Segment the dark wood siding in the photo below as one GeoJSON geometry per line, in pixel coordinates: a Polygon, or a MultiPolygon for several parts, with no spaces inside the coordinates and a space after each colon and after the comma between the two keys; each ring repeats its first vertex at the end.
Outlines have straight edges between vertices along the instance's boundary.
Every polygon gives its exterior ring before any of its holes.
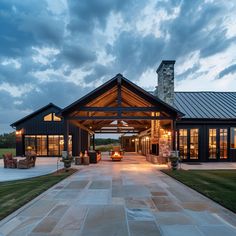
{"type": "MultiPolygon", "coordinates": [[[[55,107],[51,107],[46,110],[45,110],[31,118],[26,120],[18,125],[16,126],[16,130],[22,130],[22,135],[18,136],[16,136],[16,155],[19,156],[23,156],[25,151],[24,148],[24,135],[63,135],[64,133],[64,121],[44,121],[44,116],[50,113],[56,113],[60,111],[61,110],[55,107]]],[[[74,156],[78,156],[81,150],[85,150],[88,149],[87,144],[87,138],[86,136],[88,135],[86,131],[83,131],[83,137],[82,135],[80,139],[80,130],[79,128],[75,126],[70,124],[69,127],[69,134],[72,135],[72,153],[74,156]]]]}
{"type": "Polygon", "coordinates": [[[232,127],[236,127],[236,121],[230,121],[224,120],[226,121],[220,120],[208,120],[186,119],[188,120],[183,119],[179,121],[178,120],[176,126],[177,130],[182,128],[184,129],[199,128],[199,161],[204,161],[202,162],[209,161],[208,155],[209,157],[208,149],[209,133],[209,129],[214,128],[218,129],[223,128],[227,129],[228,131],[227,149],[228,153],[228,160],[226,161],[236,161],[236,149],[230,149],[230,128],[232,127]]]}

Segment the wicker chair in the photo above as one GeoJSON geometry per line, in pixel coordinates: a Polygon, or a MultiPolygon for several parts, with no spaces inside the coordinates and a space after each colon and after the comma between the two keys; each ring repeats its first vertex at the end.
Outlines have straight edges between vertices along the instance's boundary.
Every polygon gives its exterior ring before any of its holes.
{"type": "Polygon", "coordinates": [[[3,154],[4,164],[4,168],[17,168],[17,159],[13,158],[12,153],[5,153],[7,154],[3,154]]]}
{"type": "Polygon", "coordinates": [[[20,169],[27,169],[33,167],[35,167],[36,157],[36,153],[33,151],[30,151],[26,152],[26,158],[22,160],[19,160],[18,163],[17,167],[20,169]]]}

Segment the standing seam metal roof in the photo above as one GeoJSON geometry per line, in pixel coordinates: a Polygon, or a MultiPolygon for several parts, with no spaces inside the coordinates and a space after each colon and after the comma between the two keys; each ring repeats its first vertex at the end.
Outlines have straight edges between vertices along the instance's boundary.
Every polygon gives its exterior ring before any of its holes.
{"type": "Polygon", "coordinates": [[[174,97],[174,107],[186,115],[182,118],[209,119],[236,119],[236,92],[175,92],[174,97]]]}

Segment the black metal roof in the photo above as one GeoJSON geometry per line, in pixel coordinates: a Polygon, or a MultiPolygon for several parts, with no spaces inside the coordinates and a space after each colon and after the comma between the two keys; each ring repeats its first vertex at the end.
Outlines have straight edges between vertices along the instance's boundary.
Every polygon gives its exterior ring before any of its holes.
{"type": "Polygon", "coordinates": [[[46,106],[42,107],[34,112],[29,114],[29,115],[26,116],[19,120],[18,120],[10,125],[10,126],[14,127],[23,122],[29,119],[42,112],[45,110],[49,109],[50,107],[54,107],[59,111],[61,111],[61,108],[52,103],[47,104],[46,106]]]}
{"type": "Polygon", "coordinates": [[[182,118],[203,119],[236,119],[236,92],[175,92],[174,97],[174,107],[186,115],[182,118]]]}

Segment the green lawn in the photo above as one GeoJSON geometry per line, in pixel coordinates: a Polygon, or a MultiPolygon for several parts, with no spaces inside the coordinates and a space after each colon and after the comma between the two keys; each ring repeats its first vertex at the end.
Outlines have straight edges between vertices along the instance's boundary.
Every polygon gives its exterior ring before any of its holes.
{"type": "Polygon", "coordinates": [[[28,179],[13,181],[1,182],[0,185],[0,220],[19,208],[40,194],[48,189],[52,186],[69,176],[75,172],[72,168],[70,171],[66,172],[63,170],[57,173],[54,173],[43,176],[28,179]]]}
{"type": "Polygon", "coordinates": [[[217,202],[236,213],[236,170],[181,170],[175,171],[167,170],[163,170],[163,172],[178,180],[183,183],[199,192],[217,202]]]}
{"type": "Polygon", "coordinates": [[[0,148],[0,158],[2,158],[2,155],[6,153],[12,153],[14,157],[16,155],[16,151],[15,148],[0,148]]]}

